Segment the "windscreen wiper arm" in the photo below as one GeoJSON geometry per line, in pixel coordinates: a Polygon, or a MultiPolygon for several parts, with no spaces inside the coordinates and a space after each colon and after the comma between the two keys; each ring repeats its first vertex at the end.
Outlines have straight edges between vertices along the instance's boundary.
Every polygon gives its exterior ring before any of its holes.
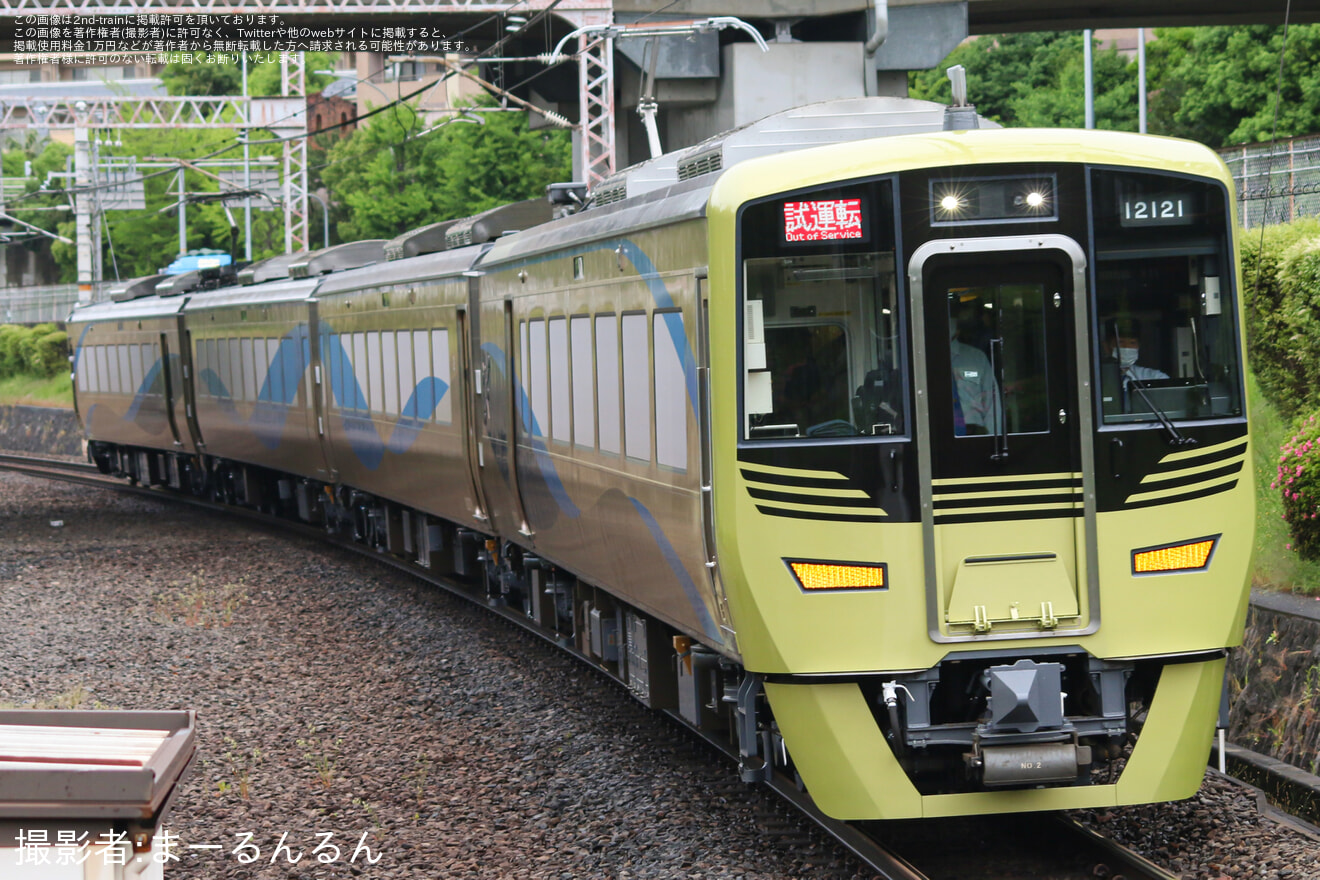
{"type": "Polygon", "coordinates": [[[1146,385],[1133,374],[1130,367],[1123,367],[1123,372],[1130,385],[1138,394],[1149,409],[1155,415],[1169,435],[1169,444],[1175,446],[1193,446],[1199,442],[1194,438],[1182,435],[1161,408],[1156,405],[1146,393],[1146,385]]]}

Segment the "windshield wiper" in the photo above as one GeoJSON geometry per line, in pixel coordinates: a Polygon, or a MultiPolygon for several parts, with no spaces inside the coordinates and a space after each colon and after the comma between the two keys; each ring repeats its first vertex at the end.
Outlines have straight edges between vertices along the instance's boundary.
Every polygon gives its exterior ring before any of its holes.
{"type": "Polygon", "coordinates": [[[1146,387],[1143,382],[1134,375],[1130,367],[1122,367],[1123,371],[1129,384],[1138,394],[1149,409],[1155,415],[1169,435],[1169,443],[1173,446],[1193,446],[1198,445],[1198,441],[1194,438],[1182,435],[1163,411],[1151,399],[1146,393],[1146,387]]]}

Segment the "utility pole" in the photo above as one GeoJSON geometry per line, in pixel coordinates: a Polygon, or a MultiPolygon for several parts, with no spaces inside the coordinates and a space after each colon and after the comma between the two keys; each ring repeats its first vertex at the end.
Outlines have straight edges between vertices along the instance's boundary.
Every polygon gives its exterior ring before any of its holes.
{"type": "Polygon", "coordinates": [[[74,132],[75,212],[78,300],[80,304],[91,303],[94,278],[92,220],[92,195],[87,189],[91,183],[91,165],[89,131],[84,125],[78,125],[74,132]]]}
{"type": "MultiPolygon", "coordinates": [[[[244,199],[244,259],[247,263],[252,261],[252,229],[251,200],[250,196],[244,199]]],[[[243,129],[244,153],[244,189],[250,191],[251,187],[250,172],[250,146],[248,142],[250,137],[250,129],[243,129]]],[[[247,68],[247,54],[245,50],[241,53],[242,65],[241,71],[242,81],[242,97],[246,99],[248,95],[247,68]]],[[[236,255],[231,255],[231,259],[236,259],[236,255]]]]}
{"type": "Polygon", "coordinates": [[[187,246],[186,211],[185,178],[185,170],[181,165],[178,172],[178,222],[179,256],[186,254],[187,246]]]}
{"type": "Polygon", "coordinates": [[[1146,49],[1145,28],[1138,28],[1138,70],[1139,86],[1138,90],[1139,110],[1139,133],[1147,134],[1147,95],[1146,72],[1146,49]]]}
{"type": "Polygon", "coordinates": [[[1094,108],[1092,39],[1092,32],[1089,28],[1083,31],[1084,47],[1084,83],[1085,128],[1089,130],[1095,128],[1094,108]]]}

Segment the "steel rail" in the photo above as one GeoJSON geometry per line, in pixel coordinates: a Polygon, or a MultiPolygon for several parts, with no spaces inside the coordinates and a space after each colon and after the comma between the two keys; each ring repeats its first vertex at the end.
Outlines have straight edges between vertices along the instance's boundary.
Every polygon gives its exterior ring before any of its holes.
{"type": "Polygon", "coordinates": [[[1079,850],[1089,850],[1097,855],[1092,874],[1097,877],[1124,877],[1128,880],[1180,880],[1180,876],[1162,868],[1135,851],[1120,844],[1083,825],[1066,814],[1058,814],[1055,818],[1065,833],[1074,839],[1079,850]]]}

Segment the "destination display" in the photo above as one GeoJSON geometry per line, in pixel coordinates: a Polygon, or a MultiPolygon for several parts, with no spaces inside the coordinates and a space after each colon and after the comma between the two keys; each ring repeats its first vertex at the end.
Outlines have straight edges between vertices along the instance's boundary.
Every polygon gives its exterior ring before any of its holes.
{"type": "Polygon", "coordinates": [[[866,225],[861,198],[812,201],[790,201],[783,204],[783,234],[785,243],[796,243],[842,241],[860,241],[866,239],[866,225]]]}

